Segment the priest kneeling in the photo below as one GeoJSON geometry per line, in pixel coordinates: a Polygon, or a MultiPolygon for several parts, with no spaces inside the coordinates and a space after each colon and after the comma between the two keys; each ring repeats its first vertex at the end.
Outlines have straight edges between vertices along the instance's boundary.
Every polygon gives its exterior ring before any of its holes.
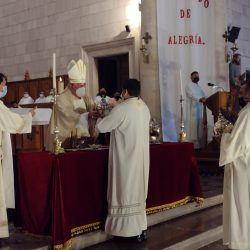
{"type": "Polygon", "coordinates": [[[243,98],[248,104],[240,111],[239,116],[235,124],[231,133],[223,133],[221,141],[220,162],[219,161],[220,166],[225,165],[224,176],[223,199],[223,243],[229,246],[229,248],[236,249],[250,249],[250,181],[250,83],[242,85],[240,91],[243,98]]]}
{"type": "Polygon", "coordinates": [[[149,167],[149,131],[150,113],[148,108],[140,97],[140,83],[135,79],[130,79],[123,84],[122,96],[124,100],[122,103],[114,107],[110,113],[97,124],[97,129],[102,133],[111,132],[110,140],[107,197],[108,201],[108,214],[105,225],[105,232],[110,235],[126,238],[133,239],[140,242],[142,239],[146,239],[147,220],[146,215],[146,201],[148,189],[149,167]]]}

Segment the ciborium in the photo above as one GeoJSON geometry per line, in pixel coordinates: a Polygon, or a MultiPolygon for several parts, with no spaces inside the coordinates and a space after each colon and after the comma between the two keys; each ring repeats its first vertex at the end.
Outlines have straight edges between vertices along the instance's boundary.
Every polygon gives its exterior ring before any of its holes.
{"type": "Polygon", "coordinates": [[[231,133],[233,129],[233,123],[226,119],[224,115],[223,115],[220,110],[217,121],[214,125],[214,137],[217,142],[220,143],[221,137],[223,133],[231,133]]]}
{"type": "Polygon", "coordinates": [[[160,141],[161,129],[160,124],[155,120],[157,119],[152,118],[150,122],[149,129],[150,129],[149,134],[150,132],[150,143],[159,143],[160,141]]]}

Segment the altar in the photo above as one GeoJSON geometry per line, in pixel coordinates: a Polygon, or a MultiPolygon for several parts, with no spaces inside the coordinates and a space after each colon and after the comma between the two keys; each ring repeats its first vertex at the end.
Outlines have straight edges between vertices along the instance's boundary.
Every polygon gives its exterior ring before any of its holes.
{"type": "MultiPolygon", "coordinates": [[[[56,156],[47,152],[27,152],[19,153],[17,157],[17,164],[18,186],[19,193],[17,197],[20,201],[18,205],[24,229],[33,234],[48,235],[52,236],[52,244],[55,249],[62,249],[70,245],[72,237],[77,235],[95,230],[102,229],[107,212],[106,194],[107,184],[108,152],[108,148],[104,149],[90,150],[91,149],[73,152],[68,152],[56,156]]],[[[192,143],[163,143],[150,146],[150,168],[149,183],[147,203],[147,214],[150,214],[173,208],[194,200],[199,201],[203,199],[198,169],[192,143]]]]}

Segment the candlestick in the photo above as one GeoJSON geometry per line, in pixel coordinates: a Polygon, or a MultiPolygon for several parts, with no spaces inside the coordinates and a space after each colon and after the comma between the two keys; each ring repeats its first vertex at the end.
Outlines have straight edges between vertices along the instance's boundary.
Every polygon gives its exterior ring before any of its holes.
{"type": "Polygon", "coordinates": [[[182,79],[182,75],[181,70],[179,71],[180,77],[180,85],[181,95],[183,98],[183,88],[182,79]]]}
{"type": "Polygon", "coordinates": [[[56,93],[56,55],[57,54],[53,53],[53,87],[55,90],[56,93]]]}
{"type": "Polygon", "coordinates": [[[184,100],[182,96],[181,95],[180,100],[181,113],[180,124],[180,130],[179,137],[178,141],[181,142],[179,143],[186,142],[186,134],[184,130],[185,125],[184,127],[183,112],[183,102],[184,100]]]}

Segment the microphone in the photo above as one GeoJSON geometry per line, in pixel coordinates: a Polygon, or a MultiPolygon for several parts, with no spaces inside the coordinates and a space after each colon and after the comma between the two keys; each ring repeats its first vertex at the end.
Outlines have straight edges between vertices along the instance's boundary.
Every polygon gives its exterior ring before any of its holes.
{"type": "Polygon", "coordinates": [[[208,83],[207,85],[213,88],[216,88],[220,91],[225,91],[224,88],[221,87],[217,85],[212,83],[208,83]]]}
{"type": "Polygon", "coordinates": [[[208,83],[207,85],[213,87],[216,85],[212,83],[208,83]]]}

